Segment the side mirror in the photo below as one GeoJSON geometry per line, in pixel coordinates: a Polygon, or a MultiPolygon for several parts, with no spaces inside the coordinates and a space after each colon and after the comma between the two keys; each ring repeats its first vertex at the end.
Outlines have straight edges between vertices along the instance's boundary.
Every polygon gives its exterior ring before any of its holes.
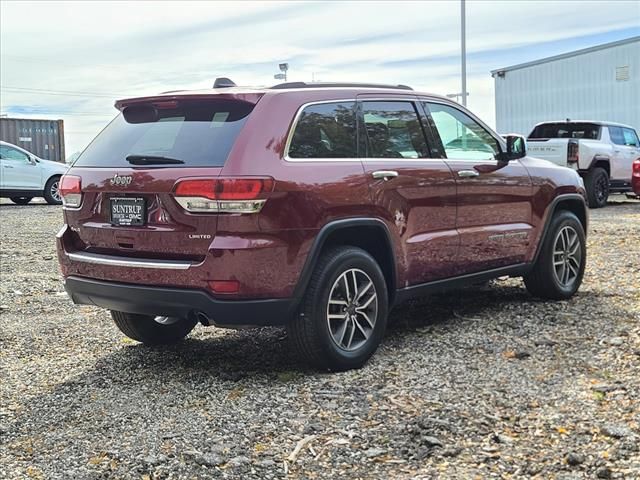
{"type": "Polygon", "coordinates": [[[526,156],[526,142],[525,137],[515,134],[510,134],[503,136],[506,140],[507,148],[506,152],[501,152],[499,160],[508,162],[508,161],[517,159],[522,158],[526,156]]]}
{"type": "Polygon", "coordinates": [[[33,165],[36,165],[38,162],[37,158],[33,156],[29,156],[29,163],[33,165]]]}

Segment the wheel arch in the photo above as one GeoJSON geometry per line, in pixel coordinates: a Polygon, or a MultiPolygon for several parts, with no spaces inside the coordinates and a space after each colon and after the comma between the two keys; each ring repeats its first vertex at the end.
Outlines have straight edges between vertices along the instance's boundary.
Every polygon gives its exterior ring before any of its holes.
{"type": "Polygon", "coordinates": [[[396,291],[396,265],[393,246],[388,228],[382,220],[374,218],[349,218],[330,222],[321,229],[315,239],[309,252],[294,292],[294,298],[297,304],[304,295],[313,271],[322,252],[329,248],[341,245],[359,247],[366,251],[376,260],[383,272],[387,286],[390,306],[394,302],[396,291]]]}
{"type": "Polygon", "coordinates": [[[586,173],[593,170],[595,168],[602,168],[606,171],[609,178],[611,174],[610,158],[604,155],[595,155],[592,160],[588,168],[584,172],[586,173]]]}
{"type": "Polygon", "coordinates": [[[48,176],[45,181],[43,187],[44,188],[49,181],[56,177],[60,178],[65,174],[61,173],[53,173],[49,175],[48,176]]]}
{"type": "Polygon", "coordinates": [[[574,194],[565,194],[557,196],[548,207],[544,224],[543,232],[539,240],[533,262],[536,262],[541,251],[544,242],[548,233],[550,223],[555,214],[561,210],[566,210],[575,214],[581,222],[586,236],[588,227],[588,209],[584,197],[576,193],[574,194]]]}

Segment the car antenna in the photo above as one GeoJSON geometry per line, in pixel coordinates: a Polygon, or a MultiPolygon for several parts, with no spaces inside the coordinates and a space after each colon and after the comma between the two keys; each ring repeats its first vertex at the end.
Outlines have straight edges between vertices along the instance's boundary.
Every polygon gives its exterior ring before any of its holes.
{"type": "Polygon", "coordinates": [[[217,79],[216,77],[214,84],[213,83],[213,88],[224,88],[233,87],[237,86],[233,81],[226,77],[218,77],[217,79]]]}

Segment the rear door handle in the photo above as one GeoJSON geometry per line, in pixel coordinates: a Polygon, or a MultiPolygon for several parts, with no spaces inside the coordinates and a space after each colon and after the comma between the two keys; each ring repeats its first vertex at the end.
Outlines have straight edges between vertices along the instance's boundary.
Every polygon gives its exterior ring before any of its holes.
{"type": "Polygon", "coordinates": [[[15,168],[12,166],[8,165],[4,165],[4,168],[15,168]]]}
{"type": "Polygon", "coordinates": [[[373,171],[372,175],[374,179],[382,179],[386,181],[390,179],[394,178],[398,176],[398,171],[393,171],[381,170],[379,171],[373,171]]]}
{"type": "Polygon", "coordinates": [[[457,172],[458,176],[462,178],[469,178],[476,177],[480,175],[478,171],[474,170],[461,170],[457,172]]]}

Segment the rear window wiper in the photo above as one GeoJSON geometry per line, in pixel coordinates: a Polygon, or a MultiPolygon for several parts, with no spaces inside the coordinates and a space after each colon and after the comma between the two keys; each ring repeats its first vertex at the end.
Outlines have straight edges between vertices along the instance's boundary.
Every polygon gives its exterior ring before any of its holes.
{"type": "Polygon", "coordinates": [[[126,156],[126,160],[130,163],[136,165],[142,165],[165,164],[182,164],[186,163],[182,160],[168,157],[151,155],[139,155],[134,154],[126,156]]]}

